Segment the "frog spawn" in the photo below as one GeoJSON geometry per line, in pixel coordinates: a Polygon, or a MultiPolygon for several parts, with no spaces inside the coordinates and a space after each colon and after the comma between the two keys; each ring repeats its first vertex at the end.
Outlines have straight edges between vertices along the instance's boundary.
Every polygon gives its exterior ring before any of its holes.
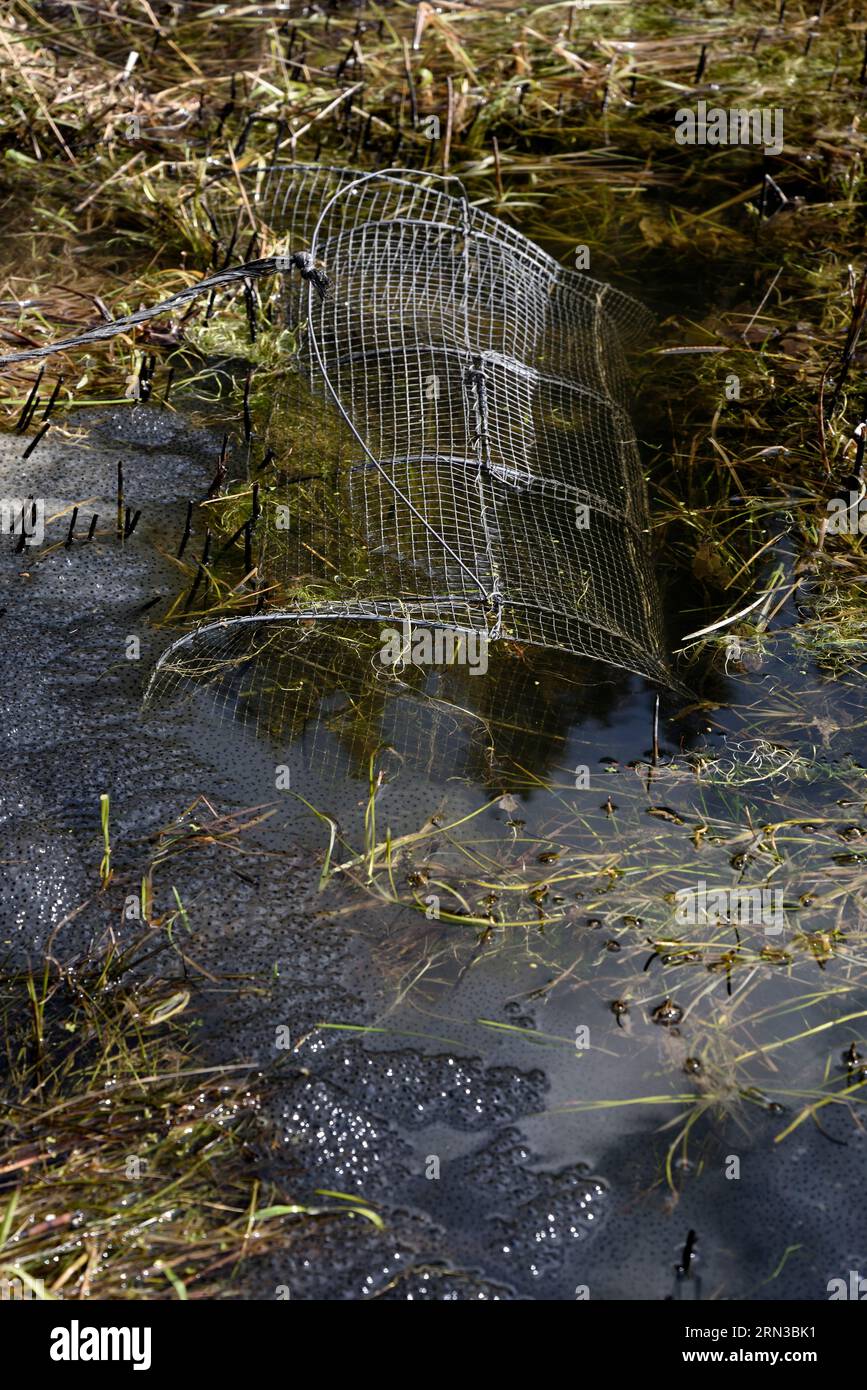
{"type": "Polygon", "coordinates": [[[292,1104],[283,1108],[284,1143],[304,1154],[304,1161],[313,1165],[325,1185],[372,1193],[393,1188],[401,1173],[409,1178],[414,1149],[395,1132],[397,1126],[409,1132],[438,1124],[460,1131],[475,1131],[543,1107],[546,1084],[542,1071],[524,1073],[509,1067],[486,1067],[477,1059],[419,1055],[409,1052],[372,1053],[352,1044],[339,1048],[336,1059],[329,1055],[323,1075],[297,1080],[292,1104]],[[356,1103],[363,1097],[363,1111],[356,1103]]]}
{"type": "Polygon", "coordinates": [[[467,1184],[473,1200],[483,1207],[497,1205],[487,1215],[489,1262],[520,1287],[531,1287],[533,1283],[555,1281],[559,1289],[567,1276],[577,1282],[581,1271],[580,1261],[584,1242],[604,1221],[611,1201],[606,1186],[583,1162],[555,1171],[540,1171],[530,1149],[516,1128],[502,1129],[489,1144],[466,1163],[460,1179],[467,1184]]]}
{"type": "Polygon", "coordinates": [[[547,1085],[544,1072],[537,1070],[524,1072],[508,1067],[489,1067],[477,1058],[459,1058],[452,1056],[419,1056],[410,1052],[384,1053],[345,1049],[343,1070],[361,1069],[360,1081],[371,1107],[380,1107],[409,1127],[416,1128],[440,1122],[461,1130],[473,1130],[515,1118],[543,1106],[547,1085]]]}
{"type": "Polygon", "coordinates": [[[497,1220],[498,1235],[503,1241],[501,1251],[510,1263],[522,1264],[524,1270],[535,1280],[559,1271],[567,1255],[569,1246],[586,1238],[604,1211],[605,1189],[601,1182],[577,1168],[558,1174],[537,1176],[539,1194],[506,1219],[497,1220]]]}

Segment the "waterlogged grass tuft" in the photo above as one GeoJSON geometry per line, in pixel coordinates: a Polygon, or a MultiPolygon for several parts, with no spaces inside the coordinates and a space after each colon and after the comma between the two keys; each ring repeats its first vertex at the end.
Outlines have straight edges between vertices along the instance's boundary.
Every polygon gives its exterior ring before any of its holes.
{"type": "Polygon", "coordinates": [[[291,1245],[293,1235],[317,1222],[334,1223],[354,1216],[381,1226],[382,1218],[360,1199],[329,1191],[315,1204],[293,1202],[282,1188],[261,1176],[270,1143],[263,1105],[267,1084],[260,1071],[250,1065],[206,1066],[195,1045],[196,1004],[188,981],[145,979],[144,967],[164,933],[147,931],[122,950],[110,944],[77,963],[61,966],[50,952],[38,971],[0,971],[0,1021],[5,1043],[0,1085],[0,1284],[4,1297],[33,1297],[59,1300],[209,1298],[238,1297],[251,1260],[291,1245]]]}

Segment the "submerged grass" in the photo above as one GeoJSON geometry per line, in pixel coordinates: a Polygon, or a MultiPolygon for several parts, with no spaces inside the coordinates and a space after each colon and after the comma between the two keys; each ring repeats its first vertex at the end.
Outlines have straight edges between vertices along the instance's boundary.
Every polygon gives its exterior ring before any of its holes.
{"type": "MultiPolygon", "coordinates": [[[[363,904],[405,909],[384,951],[398,1003],[415,990],[422,1015],[430,1008],[447,1024],[448,996],[424,997],[428,983],[460,962],[458,980],[493,956],[521,958],[540,971],[540,986],[516,998],[527,1005],[574,994],[577,1017],[590,1019],[595,1050],[658,1054],[646,1077],[651,1089],[621,1092],[613,1066],[607,1094],[591,1094],[575,1075],[581,1098],[562,1108],[589,1113],[635,1106],[656,1116],[673,1106],[677,1115],[661,1125],[666,1144],[663,1179],[674,1195],[696,1167],[690,1156],[705,1119],[751,1131],[756,1107],[773,1123],[773,1140],[781,1144],[808,1121],[836,1143],[845,1142],[845,1120],[861,1129],[867,1077],[867,856],[846,849],[864,836],[864,770],[804,761],[803,774],[824,779],[825,812],[804,812],[792,754],[747,744],[729,771],[698,753],[607,770],[612,793],[603,805],[555,775],[506,793],[456,817],[436,811],[420,829],[397,835],[374,829],[382,782],[371,774],[363,845],[330,844],[323,875],[332,891],[330,911],[336,921],[356,915],[363,904]],[[683,917],[684,897],[699,886],[728,895],[734,910],[683,917]],[[774,908],[766,917],[752,910],[762,891],[774,908]]],[[[575,1052],[576,1039],[482,1018],[479,1026],[514,1033],[517,1040],[575,1052]]]]}

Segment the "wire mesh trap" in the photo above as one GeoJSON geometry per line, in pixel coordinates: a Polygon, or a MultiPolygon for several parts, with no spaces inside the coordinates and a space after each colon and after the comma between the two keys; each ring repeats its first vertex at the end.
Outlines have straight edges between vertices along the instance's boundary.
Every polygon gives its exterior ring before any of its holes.
{"type": "Polygon", "coordinates": [[[153,685],[160,693],[218,678],[222,663],[239,660],[239,640],[268,625],[332,618],[434,626],[596,658],[669,685],[657,593],[646,545],[646,497],[638,452],[626,409],[628,382],[623,349],[648,329],[644,308],[611,287],[563,267],[517,232],[444,187],[403,171],[370,173],[288,164],[244,175],[216,176],[201,200],[227,263],[241,238],[290,250],[305,279],[284,277],[282,319],[291,331],[287,369],[257,429],[279,469],[278,485],[268,489],[255,521],[258,569],[278,597],[266,611],[208,624],[174,642],[162,659],[153,685]]]}
{"type": "Polygon", "coordinates": [[[245,531],[244,555],[263,593],[255,611],[201,625],[174,642],[159,661],[149,696],[215,683],[236,667],[244,642],[261,651],[261,629],[332,619],[399,624],[409,639],[419,623],[482,639],[582,655],[672,685],[663,650],[659,602],[647,549],[646,498],[638,451],[626,407],[628,384],[624,349],[648,328],[649,314],[619,291],[560,265],[519,233],[470,203],[458,180],[402,171],[370,173],[295,164],[217,172],[195,202],[214,234],[224,269],[157,306],[89,330],[72,340],[2,359],[44,355],[108,337],[209,292],[208,323],[219,291],[243,289],[251,344],[257,339],[256,280],[277,275],[279,373],[253,428],[245,392],[246,472],[253,478],[251,439],[266,450],[245,531]],[[248,245],[279,252],[228,269],[242,237],[248,245]]]}
{"type": "MultiPolygon", "coordinates": [[[[604,719],[612,698],[612,685],[598,681],[589,661],[529,648],[519,656],[505,644],[491,646],[485,680],[476,679],[466,665],[456,663],[426,668],[408,664],[400,671],[382,665],[377,626],[349,619],[307,626],[296,624],[229,625],[208,650],[196,645],[196,679],[190,679],[188,660],[181,662],[178,684],[184,695],[203,688],[219,719],[242,723],[262,742],[291,754],[292,789],[315,800],[321,786],[368,778],[374,765],[390,778],[399,767],[421,775],[429,782],[466,781],[496,790],[525,784],[527,767],[539,778],[565,779],[571,787],[575,773],[568,755],[571,728],[583,718],[604,719]]],[[[160,675],[170,683],[176,679],[164,666],[160,675]]],[[[621,694],[628,678],[620,673],[621,694]]]]}

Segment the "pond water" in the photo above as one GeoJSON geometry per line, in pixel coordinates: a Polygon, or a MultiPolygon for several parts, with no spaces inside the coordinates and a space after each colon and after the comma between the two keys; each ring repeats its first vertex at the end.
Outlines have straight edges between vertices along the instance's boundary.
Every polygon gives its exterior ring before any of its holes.
{"type": "MultiPolygon", "coordinates": [[[[211,1061],[254,1061],[269,1076],[268,1103],[281,1140],[269,1159],[274,1173],[300,1201],[321,1190],[364,1194],[384,1218],[384,1232],[359,1219],[298,1234],[278,1258],[249,1263],[241,1295],[267,1299],[287,1285],[293,1297],[503,1299],[825,1298],[828,1280],[867,1265],[867,1228],[857,1196],[866,1140],[847,1100],[802,1112],[854,1081],[840,1054],[866,1032],[860,892],[864,819],[863,697],[845,682],[830,686],[794,648],[778,644],[753,671],[720,683],[720,710],[685,712],[684,701],[663,700],[659,755],[653,759],[654,691],[639,678],[543,653],[495,654],[485,675],[452,669],[388,679],[377,666],[378,638],[318,624],[197,689],[160,691],[142,706],[150,674],[173,633],[157,621],[181,587],[174,556],[188,503],[207,489],[220,436],[156,405],[76,417],[79,439],[42,444],[31,459],[27,490],[45,498],[48,518],[79,503],[79,537],[94,510],[103,517],[96,541],[64,547],[69,512],[50,522],[43,549],[2,553],[7,675],[0,698],[9,749],[0,799],[6,879],[1,939],[12,959],[34,959],[54,931],[54,951],[73,956],[108,924],[98,888],[100,794],[109,792],[118,879],[137,882],[162,827],[233,814],[238,832],[164,859],[155,875],[157,906],[166,911],[175,889],[186,911],[182,948],[201,970],[201,1045],[211,1061]],[[767,921],[684,923],[675,913],[696,887],[780,889],[767,921]],[[126,494],[143,516],[123,546],[111,532],[117,454],[123,453],[126,494]],[[676,1275],[691,1230],[697,1251],[689,1279],[676,1275]]],[[[20,440],[2,446],[3,489],[21,493],[20,440]]],[[[114,918],[115,931],[133,937],[138,925],[114,918]]]]}

